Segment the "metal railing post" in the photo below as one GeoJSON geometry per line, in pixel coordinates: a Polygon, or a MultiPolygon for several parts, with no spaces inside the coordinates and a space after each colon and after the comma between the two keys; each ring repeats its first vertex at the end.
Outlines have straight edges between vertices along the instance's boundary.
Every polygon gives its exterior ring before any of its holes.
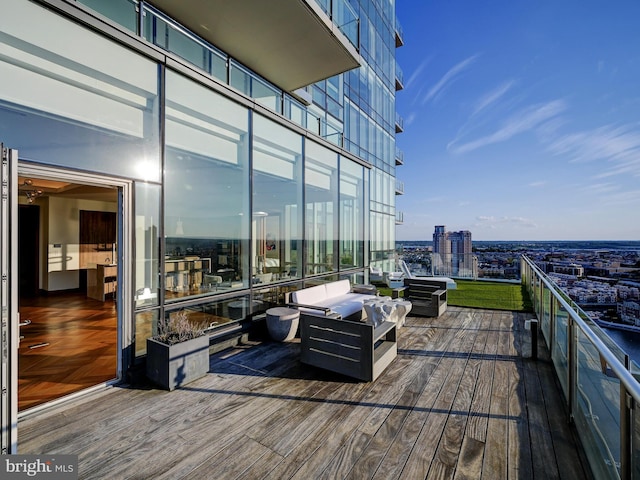
{"type": "MultiPolygon", "coordinates": [[[[623,382],[620,382],[620,476],[621,480],[630,480],[632,477],[631,473],[632,451],[632,439],[633,431],[631,422],[632,414],[631,410],[634,408],[634,400],[628,392],[623,382]]],[[[630,360],[628,355],[625,355],[624,362],[626,370],[630,370],[630,360]]]]}
{"type": "Polygon", "coordinates": [[[572,316],[567,316],[568,323],[567,327],[568,343],[567,359],[568,363],[567,373],[568,387],[568,396],[569,418],[572,423],[574,419],[574,410],[577,386],[575,383],[577,379],[577,356],[576,333],[575,335],[576,327],[572,316]]]}
{"type": "Polygon", "coordinates": [[[541,317],[544,313],[544,285],[540,278],[540,280],[538,283],[539,286],[538,291],[539,298],[538,299],[538,311],[541,317]]]}
{"type": "Polygon", "coordinates": [[[555,303],[552,299],[550,293],[550,299],[549,322],[549,350],[552,359],[553,357],[553,353],[555,342],[555,332],[556,314],[556,310],[555,303]]]}
{"type": "Polygon", "coordinates": [[[536,320],[530,320],[531,336],[531,345],[532,343],[531,358],[536,361],[538,357],[538,338],[539,322],[536,320]]]}

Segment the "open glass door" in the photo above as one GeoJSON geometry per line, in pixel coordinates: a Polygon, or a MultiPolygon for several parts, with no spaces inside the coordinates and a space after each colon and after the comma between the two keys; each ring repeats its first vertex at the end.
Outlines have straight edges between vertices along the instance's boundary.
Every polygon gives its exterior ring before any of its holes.
{"type": "Polygon", "coordinates": [[[1,173],[2,189],[0,211],[0,272],[1,276],[0,295],[1,320],[0,331],[0,419],[2,426],[0,442],[1,454],[12,454],[17,453],[17,407],[18,403],[17,390],[17,356],[19,337],[19,329],[17,309],[17,285],[14,285],[17,277],[17,256],[15,250],[17,246],[17,229],[11,227],[17,216],[17,183],[18,151],[6,148],[0,143],[0,150],[2,158],[1,173]]]}

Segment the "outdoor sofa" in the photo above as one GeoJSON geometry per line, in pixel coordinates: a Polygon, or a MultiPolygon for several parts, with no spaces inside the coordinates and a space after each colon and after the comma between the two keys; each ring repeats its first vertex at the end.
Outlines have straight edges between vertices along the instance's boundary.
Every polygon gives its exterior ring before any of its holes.
{"type": "Polygon", "coordinates": [[[371,320],[363,318],[363,305],[365,301],[378,298],[372,294],[353,292],[347,279],[298,290],[290,294],[288,306],[300,309],[301,362],[365,381],[374,381],[397,355],[396,323],[387,321],[376,324],[371,320]]]}
{"type": "Polygon", "coordinates": [[[418,277],[404,279],[404,299],[410,301],[412,305],[412,309],[409,315],[432,317],[438,317],[446,311],[447,307],[447,282],[430,279],[422,279],[418,277]]]}

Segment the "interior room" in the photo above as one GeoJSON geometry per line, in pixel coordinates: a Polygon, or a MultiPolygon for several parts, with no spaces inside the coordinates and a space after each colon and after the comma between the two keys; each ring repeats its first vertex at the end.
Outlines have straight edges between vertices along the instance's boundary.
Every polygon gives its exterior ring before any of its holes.
{"type": "Polygon", "coordinates": [[[20,331],[20,344],[18,356],[19,382],[19,411],[25,410],[115,378],[117,374],[117,226],[118,188],[99,187],[49,179],[18,176],[19,203],[18,260],[20,331]]]}

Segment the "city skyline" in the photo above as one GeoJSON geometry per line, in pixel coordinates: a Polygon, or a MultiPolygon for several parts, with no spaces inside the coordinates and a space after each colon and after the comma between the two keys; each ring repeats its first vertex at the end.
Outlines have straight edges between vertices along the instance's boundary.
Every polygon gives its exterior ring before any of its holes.
{"type": "Polygon", "coordinates": [[[435,225],[447,225],[450,230],[472,230],[475,240],[639,240],[640,224],[637,220],[640,207],[640,95],[636,84],[640,74],[640,40],[634,20],[640,17],[640,4],[627,0],[617,2],[615,8],[601,2],[569,0],[564,2],[493,2],[490,8],[472,1],[435,3],[398,2],[397,9],[405,44],[397,50],[398,63],[403,71],[405,89],[397,94],[397,110],[404,120],[404,133],[398,134],[397,145],[404,153],[404,166],[398,167],[398,179],[404,182],[404,195],[397,196],[397,209],[404,214],[404,224],[397,226],[397,240],[430,240],[435,225]]]}

